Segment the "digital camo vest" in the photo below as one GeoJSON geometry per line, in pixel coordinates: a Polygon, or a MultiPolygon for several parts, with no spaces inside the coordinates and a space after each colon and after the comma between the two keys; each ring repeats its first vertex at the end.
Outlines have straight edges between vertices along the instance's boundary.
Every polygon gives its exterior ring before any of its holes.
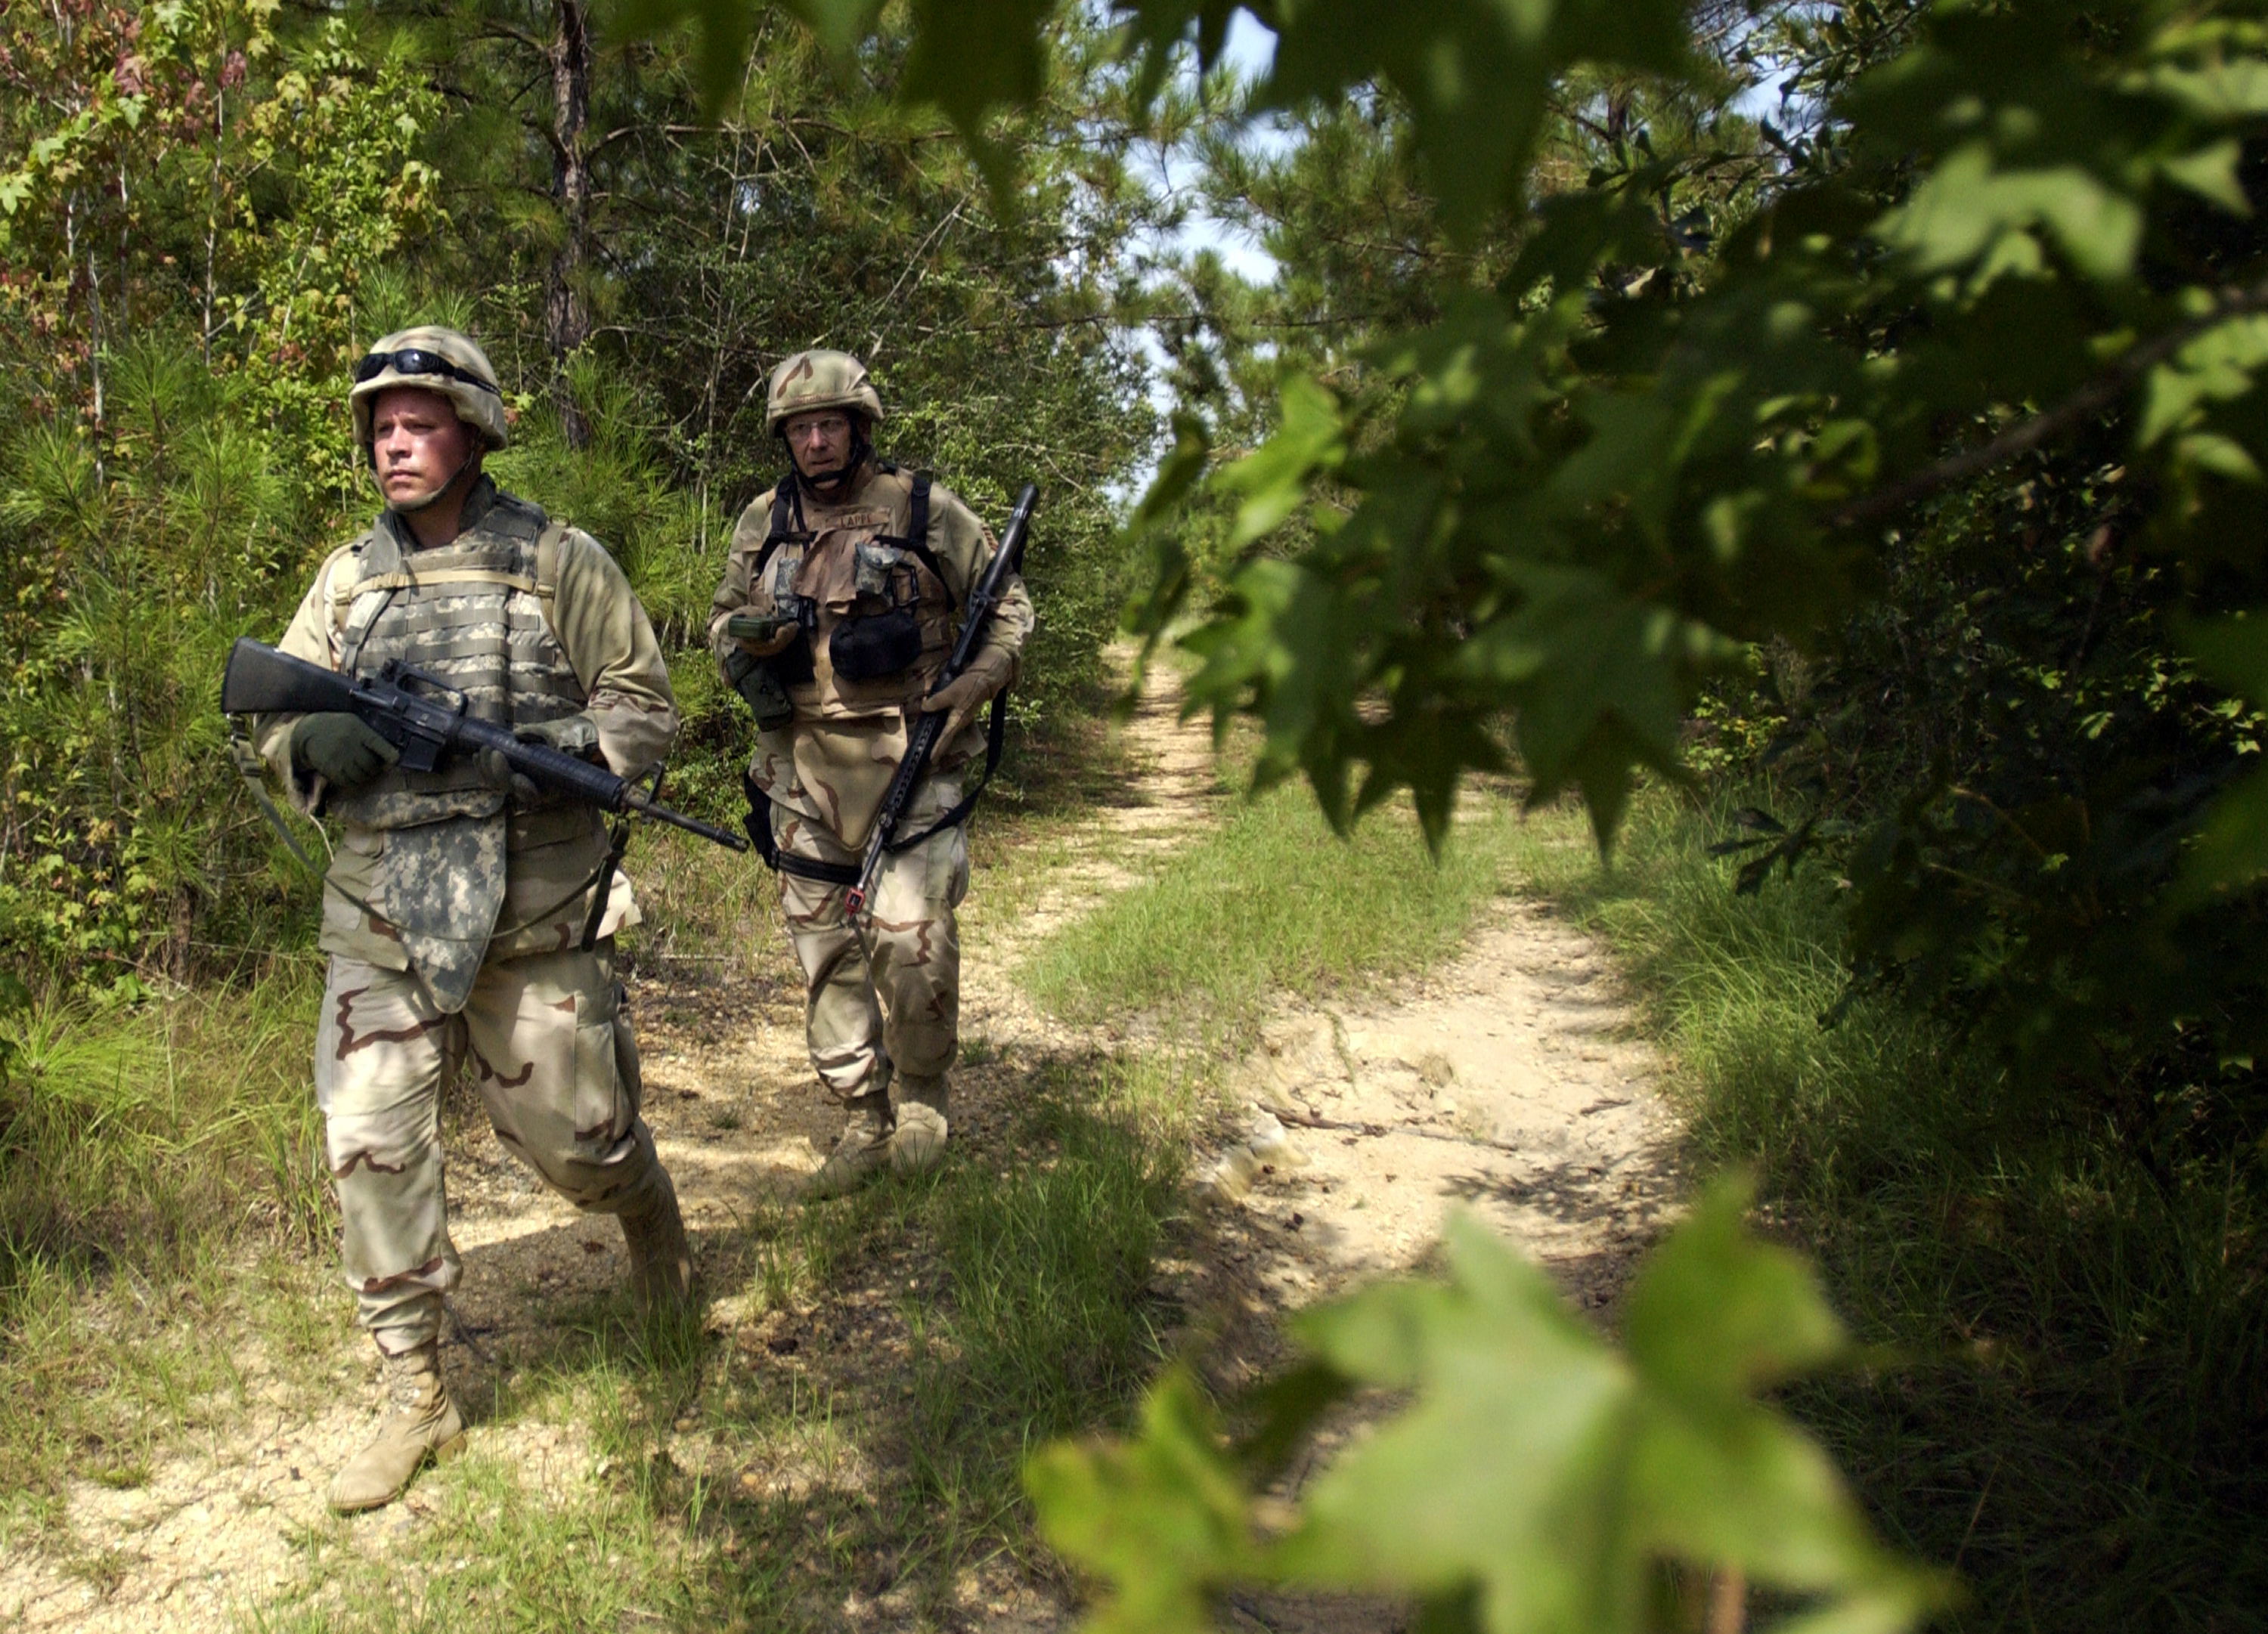
{"type": "MultiPolygon", "coordinates": [[[[467,501],[465,530],[449,546],[404,551],[395,525],[386,519],[350,547],[332,570],[331,596],[343,673],[371,675],[394,659],[464,694],[468,715],[518,728],[558,718],[583,710],[586,696],[548,617],[562,527],[483,479],[467,501]]],[[[558,803],[556,799],[520,800],[489,783],[475,761],[454,757],[429,773],[394,769],[330,807],[345,823],[387,832],[369,903],[400,935],[415,965],[445,1012],[460,1009],[485,954],[506,886],[506,815],[558,803]]]]}
{"type": "Polygon", "coordinates": [[[792,475],[774,490],[770,532],[750,580],[750,611],[792,613],[803,625],[798,640],[770,661],[801,718],[848,719],[892,713],[924,696],[950,649],[956,599],[927,540],[932,480],[928,473],[905,473],[884,462],[848,506],[809,508],[792,475]]]}

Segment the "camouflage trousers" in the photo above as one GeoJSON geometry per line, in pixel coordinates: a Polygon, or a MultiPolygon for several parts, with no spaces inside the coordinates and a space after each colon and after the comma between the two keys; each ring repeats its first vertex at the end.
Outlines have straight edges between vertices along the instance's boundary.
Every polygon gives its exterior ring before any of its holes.
{"type": "MultiPolygon", "coordinates": [[[[781,902],[790,939],[806,979],[806,1037],[814,1066],[828,1089],[843,1100],[896,1087],[899,1097],[924,1100],[943,1110],[946,1080],[957,1045],[960,950],[954,913],[968,887],[965,831],[957,826],[887,857],[864,924],[873,961],[870,988],[860,938],[843,915],[844,887],[780,873],[781,902]]],[[[784,853],[816,861],[856,865],[861,858],[819,823],[775,807],[775,832],[784,853]]]]}
{"type": "Polygon", "coordinates": [[[652,1193],[663,1173],[639,1111],[641,1086],[635,1042],[619,1012],[623,992],[614,976],[611,939],[589,954],[577,950],[490,961],[481,968],[461,1012],[442,1012],[412,972],[387,970],[343,954],[332,957],[316,1042],[315,1090],[326,1123],[327,1156],[342,1213],[342,1270],[358,1301],[358,1319],[387,1354],[399,1354],[439,1335],[445,1294],[460,1281],[461,1266],[448,1231],[439,1126],[441,1092],[456,1071],[468,1070],[499,1140],[561,1195],[587,1211],[634,1212],[652,1193]]]}

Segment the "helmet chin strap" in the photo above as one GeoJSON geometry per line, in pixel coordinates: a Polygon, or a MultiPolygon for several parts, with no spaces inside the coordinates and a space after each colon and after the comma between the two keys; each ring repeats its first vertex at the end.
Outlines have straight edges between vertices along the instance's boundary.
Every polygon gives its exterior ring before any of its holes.
{"type": "MultiPolygon", "coordinates": [[[[467,456],[453,474],[444,482],[422,497],[400,503],[387,497],[387,507],[396,514],[406,518],[426,511],[438,504],[465,478],[485,451],[478,438],[475,438],[467,456]]],[[[379,479],[382,498],[386,498],[382,479],[379,479]]],[[[374,456],[372,464],[375,479],[377,475],[374,456]]]]}

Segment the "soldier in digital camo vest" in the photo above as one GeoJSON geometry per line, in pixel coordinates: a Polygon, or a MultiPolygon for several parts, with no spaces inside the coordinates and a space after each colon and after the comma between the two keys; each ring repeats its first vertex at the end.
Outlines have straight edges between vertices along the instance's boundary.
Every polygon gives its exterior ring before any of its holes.
{"type": "MultiPolygon", "coordinates": [[[[402,770],[392,745],[351,713],[261,718],[258,747],[303,812],[336,819],[342,835],[325,884],[320,945],[330,956],[313,1068],[330,1167],[342,1207],[343,1271],[383,1359],[391,1400],[373,1441],[335,1476],[328,1501],[340,1513],[378,1507],[398,1497],[426,1459],[456,1451],[464,1428],[438,1366],[444,1299],[462,1273],[448,1230],[438,1112],[446,1075],[468,1071],[500,1141],[580,1209],[619,1218],[640,1304],[688,1298],[691,1263],[675,1195],[640,1114],[639,1064],[613,966],[613,934],[638,917],[628,883],[608,866],[609,835],[592,806],[543,796],[496,762],[446,761],[431,773],[402,770]],[[609,890],[593,951],[581,949],[593,892],[609,890]]],[[[371,673],[396,658],[465,693],[469,712],[632,777],[658,765],[678,729],[674,703],[654,630],[622,572],[598,541],[497,488],[481,465],[508,437],[497,376],[483,352],[460,333],[425,327],[386,336],[356,365],[350,397],[357,442],[370,460],[386,506],[368,531],[327,557],[279,647],[346,673],[371,673]]]]}
{"type": "Polygon", "coordinates": [[[849,1189],[884,1166],[916,1172],[937,1162],[948,1136],[948,1072],[957,1044],[960,952],[954,913],[968,882],[961,801],[968,762],[987,747],[976,711],[1011,682],[1035,615],[1021,579],[1012,579],[968,670],[932,698],[927,696],[948,656],[957,614],[998,545],[968,506],[922,473],[902,470],[875,454],[870,438],[884,408],[863,364],[843,351],[812,350],[788,357],[770,377],[765,425],[791,457],[787,475],[741,513],[713,607],[711,637],[725,674],[756,714],[758,732],[749,777],[753,827],[769,826],[788,933],[806,979],[807,1043],[820,1080],[847,1112],[841,1137],[803,1194],[819,1199],[849,1189]],[[845,917],[844,894],[918,712],[947,715],[929,775],[917,785],[860,927],[845,917]]]}

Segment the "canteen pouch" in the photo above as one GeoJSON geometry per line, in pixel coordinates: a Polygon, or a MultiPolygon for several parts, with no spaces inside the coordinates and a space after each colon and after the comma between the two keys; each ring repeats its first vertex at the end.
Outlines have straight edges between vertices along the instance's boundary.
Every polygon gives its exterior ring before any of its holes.
{"type": "MultiPolygon", "coordinates": [[[[729,654],[724,666],[727,679],[748,705],[761,731],[777,731],[793,722],[794,708],[773,663],[736,651],[729,654]]],[[[807,641],[804,650],[808,659],[807,641]]]]}
{"type": "Polygon", "coordinates": [[[835,626],[828,641],[829,663],[836,674],[854,682],[878,681],[902,673],[918,659],[922,651],[922,631],[914,609],[908,607],[895,607],[882,613],[845,617],[835,626]]]}

